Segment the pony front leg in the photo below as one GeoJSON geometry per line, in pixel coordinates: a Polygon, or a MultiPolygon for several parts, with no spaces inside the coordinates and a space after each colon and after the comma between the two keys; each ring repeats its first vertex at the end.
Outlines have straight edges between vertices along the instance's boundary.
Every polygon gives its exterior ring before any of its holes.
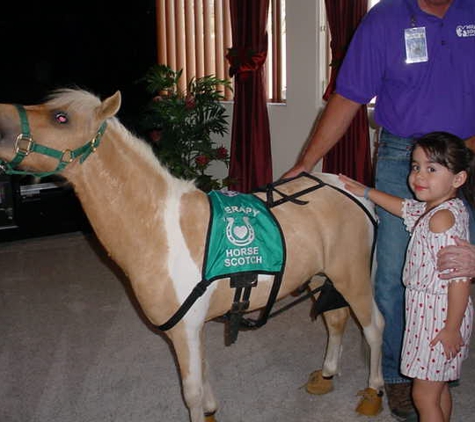
{"type": "Polygon", "coordinates": [[[203,327],[187,327],[183,322],[175,327],[170,335],[176,354],[181,376],[184,400],[189,410],[191,422],[215,422],[214,415],[217,408],[217,404],[210,385],[207,378],[207,366],[204,356],[203,327]]]}
{"type": "Polygon", "coordinates": [[[328,331],[328,339],[324,361],[322,369],[312,372],[306,385],[306,390],[311,394],[322,395],[331,392],[334,388],[332,379],[334,375],[339,373],[340,362],[342,347],[342,341],[343,335],[349,315],[349,308],[345,307],[329,311],[323,313],[323,317],[328,331]]]}
{"type": "Polygon", "coordinates": [[[202,359],[203,389],[203,398],[202,402],[204,411],[205,418],[205,422],[216,422],[214,415],[215,415],[218,406],[211,385],[209,381],[208,372],[209,367],[206,358],[206,353],[204,347],[205,342],[204,337],[204,329],[201,329],[201,343],[202,347],[201,351],[202,359]]]}

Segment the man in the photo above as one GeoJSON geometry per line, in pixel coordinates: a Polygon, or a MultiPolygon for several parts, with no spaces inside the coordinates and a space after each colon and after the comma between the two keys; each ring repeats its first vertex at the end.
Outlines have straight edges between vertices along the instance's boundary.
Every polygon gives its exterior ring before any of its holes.
{"type": "MultiPolygon", "coordinates": [[[[311,171],[316,164],[344,134],[360,106],[376,96],[375,119],[382,129],[378,149],[375,188],[400,197],[411,197],[406,183],[413,139],[433,131],[446,131],[465,139],[471,148],[475,143],[475,77],[475,2],[471,0],[381,0],[363,19],[353,38],[338,75],[336,92],[328,102],[307,146],[295,166],[286,173],[284,177],[296,176],[303,171],[311,171]]],[[[386,320],[383,342],[383,372],[386,393],[392,414],[400,420],[415,419],[415,413],[410,396],[411,380],[403,377],[399,371],[401,347],[404,329],[404,288],[401,281],[401,276],[408,236],[401,220],[378,208],[380,223],[378,231],[377,258],[378,263],[375,288],[376,301],[386,320]]]]}

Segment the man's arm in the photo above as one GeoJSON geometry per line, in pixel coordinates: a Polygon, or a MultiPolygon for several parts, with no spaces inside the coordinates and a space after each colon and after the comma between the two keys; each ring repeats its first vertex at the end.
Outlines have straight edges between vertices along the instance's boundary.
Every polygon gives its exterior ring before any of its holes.
{"type": "Polygon", "coordinates": [[[475,136],[473,136],[465,140],[466,144],[466,146],[470,149],[475,152],[475,136]]]}
{"type": "Polygon", "coordinates": [[[328,102],[319,120],[308,144],[295,165],[287,172],[282,176],[285,178],[296,176],[302,172],[310,172],[318,162],[342,137],[348,128],[361,105],[340,95],[335,93],[328,102]]]}
{"type": "Polygon", "coordinates": [[[450,270],[452,271],[438,275],[442,279],[449,279],[457,277],[467,277],[471,278],[475,277],[475,245],[472,245],[468,242],[455,237],[455,245],[446,246],[438,252],[437,268],[439,271],[450,270]]]}

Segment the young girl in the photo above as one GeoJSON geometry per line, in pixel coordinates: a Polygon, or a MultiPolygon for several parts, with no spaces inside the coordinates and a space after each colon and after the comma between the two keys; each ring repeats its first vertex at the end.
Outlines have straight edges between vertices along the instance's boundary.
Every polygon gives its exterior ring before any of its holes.
{"type": "Polygon", "coordinates": [[[421,422],[450,421],[452,403],[448,382],[459,378],[462,361],[467,357],[473,317],[473,308],[470,296],[470,278],[441,279],[437,270],[437,252],[446,245],[454,244],[454,235],[466,240],[468,236],[468,214],[462,201],[457,196],[460,189],[468,200],[473,201],[475,197],[475,156],[458,137],[444,132],[435,132],[425,136],[415,142],[412,152],[412,162],[408,180],[409,185],[417,200],[399,198],[365,186],[341,174],[340,179],[348,190],[358,196],[363,196],[395,215],[402,217],[411,237],[407,250],[403,278],[406,289],[406,322],[401,362],[401,373],[414,379],[412,394],[421,422]]]}

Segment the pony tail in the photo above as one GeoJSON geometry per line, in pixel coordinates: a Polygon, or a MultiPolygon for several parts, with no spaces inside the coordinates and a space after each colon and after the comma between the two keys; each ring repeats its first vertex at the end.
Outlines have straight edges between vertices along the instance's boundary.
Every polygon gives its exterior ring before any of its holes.
{"type": "Polygon", "coordinates": [[[465,184],[461,188],[463,194],[466,200],[472,208],[475,208],[475,153],[471,149],[467,148],[467,164],[468,164],[466,169],[467,173],[467,180],[465,184]]]}

